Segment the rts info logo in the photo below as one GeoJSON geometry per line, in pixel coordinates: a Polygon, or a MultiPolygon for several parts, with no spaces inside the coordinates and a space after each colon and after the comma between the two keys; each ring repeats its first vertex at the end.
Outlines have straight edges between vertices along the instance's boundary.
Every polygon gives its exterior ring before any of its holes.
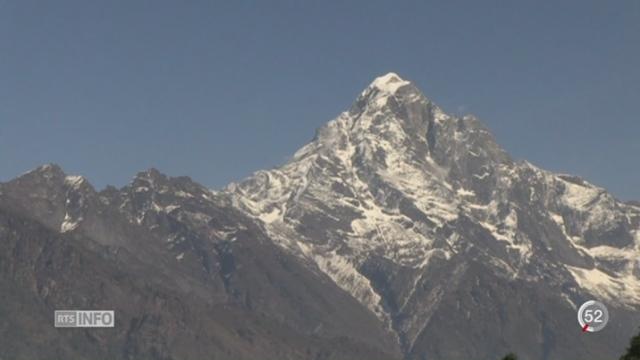
{"type": "Polygon", "coordinates": [[[58,311],[55,311],[55,318],[54,323],[55,327],[64,328],[105,328],[114,327],[115,321],[114,311],[96,310],[90,310],[86,311],[78,310],[62,310],[58,311]]]}

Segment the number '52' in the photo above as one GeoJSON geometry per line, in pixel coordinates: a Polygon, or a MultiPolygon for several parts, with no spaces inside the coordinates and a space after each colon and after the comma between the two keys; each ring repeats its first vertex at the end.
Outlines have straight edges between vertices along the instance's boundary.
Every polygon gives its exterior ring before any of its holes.
{"type": "Polygon", "coordinates": [[[593,323],[593,322],[597,323],[601,323],[603,314],[602,310],[593,310],[589,309],[585,311],[584,316],[584,320],[588,323],[593,323]]]}

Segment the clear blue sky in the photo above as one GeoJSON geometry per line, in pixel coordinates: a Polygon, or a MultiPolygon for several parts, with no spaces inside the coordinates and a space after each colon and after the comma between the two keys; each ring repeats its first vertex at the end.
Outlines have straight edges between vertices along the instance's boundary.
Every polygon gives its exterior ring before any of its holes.
{"type": "Polygon", "coordinates": [[[348,107],[360,91],[376,76],[393,70],[418,84],[425,94],[451,113],[475,113],[491,128],[500,143],[517,158],[526,159],[544,168],[576,174],[607,188],[622,199],[640,199],[640,0],[514,1],[138,1],[0,0],[0,182],[47,162],[59,163],[67,172],[87,176],[99,189],[107,184],[124,185],[139,171],[153,166],[171,175],[187,175],[215,189],[257,170],[278,165],[313,136],[315,129],[348,107]]]}

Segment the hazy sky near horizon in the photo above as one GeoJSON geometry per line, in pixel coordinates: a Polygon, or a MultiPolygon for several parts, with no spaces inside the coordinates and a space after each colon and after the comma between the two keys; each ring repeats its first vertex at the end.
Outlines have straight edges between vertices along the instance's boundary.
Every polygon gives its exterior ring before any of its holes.
{"type": "Polygon", "coordinates": [[[187,175],[215,189],[259,169],[277,166],[313,137],[315,129],[345,110],[374,77],[393,71],[412,81],[449,113],[475,113],[492,131],[500,144],[517,159],[525,159],[545,169],[579,175],[625,199],[640,199],[640,0],[512,1],[172,1],[0,0],[0,181],[5,181],[46,162],[59,163],[68,173],[85,175],[96,187],[125,184],[138,172],[153,166],[172,176],[187,175]]]}

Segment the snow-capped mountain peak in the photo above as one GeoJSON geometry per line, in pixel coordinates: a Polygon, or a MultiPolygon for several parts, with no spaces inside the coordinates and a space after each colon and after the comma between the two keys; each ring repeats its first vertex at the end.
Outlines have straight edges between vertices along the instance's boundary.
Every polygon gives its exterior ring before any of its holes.
{"type": "Polygon", "coordinates": [[[260,171],[245,181],[227,188],[236,207],[260,220],[276,243],[314,264],[391,326],[407,327],[401,332],[411,339],[414,323],[393,322],[393,318],[403,312],[402,308],[390,309],[389,301],[366,269],[372,261],[384,263],[395,271],[407,271],[409,280],[396,289],[394,303],[410,304],[423,273],[440,262],[479,261],[505,277],[564,284],[568,303],[575,302],[581,288],[610,298],[603,284],[617,284],[624,278],[628,286],[615,290],[626,294],[626,298],[613,300],[633,307],[640,295],[640,266],[625,251],[591,250],[587,244],[606,244],[638,255],[639,237],[637,216],[630,206],[623,206],[588,183],[575,183],[526,163],[516,162],[500,147],[486,127],[474,116],[457,117],[449,115],[429,100],[410,82],[391,72],[376,79],[363,91],[349,111],[342,113],[319,130],[313,141],[299,150],[287,165],[268,171],[260,171]],[[625,234],[622,241],[612,241],[607,234],[625,234]],[[596,214],[584,213],[587,200],[596,214]],[[597,280],[589,281],[589,274],[598,274],[597,280]]]}
{"type": "Polygon", "coordinates": [[[383,92],[391,94],[395,93],[401,86],[409,85],[411,83],[408,81],[403,79],[394,72],[390,72],[386,74],[376,78],[369,86],[369,88],[375,88],[383,92]]]}
{"type": "Polygon", "coordinates": [[[385,109],[397,112],[409,104],[418,102],[429,103],[429,102],[414,84],[409,81],[403,79],[393,72],[391,72],[373,80],[361,93],[356,100],[349,112],[352,116],[357,117],[363,113],[374,114],[385,109]]]}

